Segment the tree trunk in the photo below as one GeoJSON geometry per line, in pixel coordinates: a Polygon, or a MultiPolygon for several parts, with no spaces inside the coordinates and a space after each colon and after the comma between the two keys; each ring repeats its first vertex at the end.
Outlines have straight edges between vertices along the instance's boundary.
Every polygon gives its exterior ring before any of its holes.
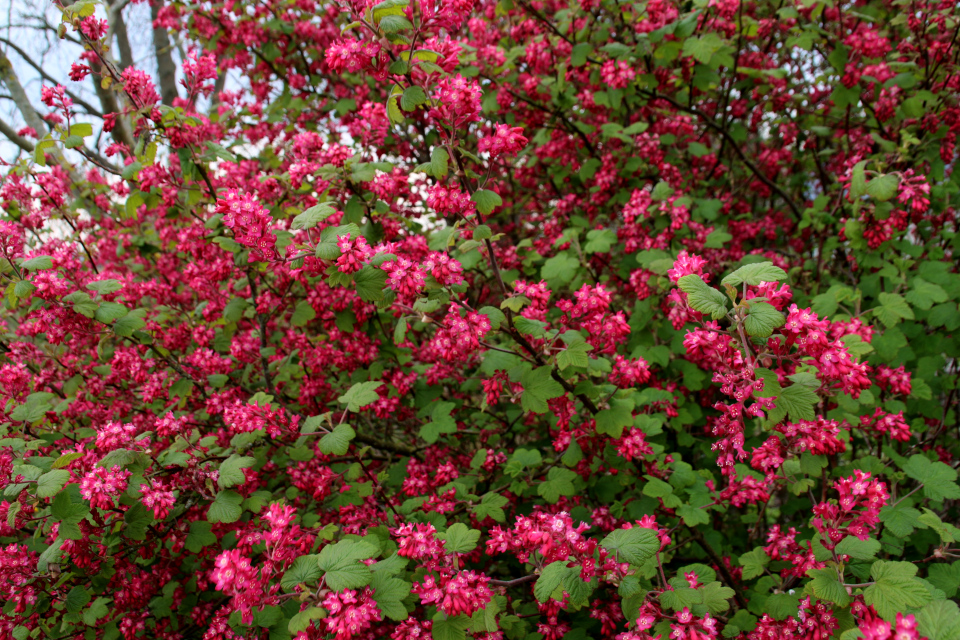
{"type": "MultiPolygon", "coordinates": [[[[178,97],[176,82],[176,69],[171,52],[172,48],[166,29],[162,27],[154,27],[153,32],[153,39],[160,83],[160,93],[163,104],[172,106],[174,99],[178,97]]],[[[153,21],[157,20],[162,4],[162,0],[151,3],[151,14],[153,21]]]]}

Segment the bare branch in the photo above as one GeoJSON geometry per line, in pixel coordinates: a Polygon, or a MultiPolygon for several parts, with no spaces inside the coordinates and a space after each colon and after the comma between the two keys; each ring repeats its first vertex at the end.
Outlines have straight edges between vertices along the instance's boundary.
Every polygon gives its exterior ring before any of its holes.
{"type": "Polygon", "coordinates": [[[17,134],[15,130],[6,122],[0,118],[0,134],[4,135],[9,140],[28,153],[32,153],[35,147],[33,143],[17,134]]]}
{"type": "MultiPolygon", "coordinates": [[[[51,76],[21,48],[14,43],[4,38],[0,37],[0,42],[4,43],[16,52],[30,66],[39,73],[41,77],[49,82],[62,85],[61,81],[51,76]]],[[[85,110],[91,115],[102,118],[104,114],[83,99],[65,87],[65,92],[74,102],[85,110]]]]}

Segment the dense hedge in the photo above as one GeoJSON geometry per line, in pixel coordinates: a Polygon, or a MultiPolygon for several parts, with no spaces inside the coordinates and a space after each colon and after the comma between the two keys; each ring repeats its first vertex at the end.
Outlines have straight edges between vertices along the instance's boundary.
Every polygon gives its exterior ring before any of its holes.
{"type": "Polygon", "coordinates": [[[0,268],[5,288],[0,438],[0,638],[369,638],[500,639],[960,639],[960,504],[957,400],[958,312],[956,135],[960,129],[960,9],[952,2],[864,0],[840,5],[821,1],[403,0],[335,4],[304,0],[168,2],[155,16],[188,50],[171,97],[145,71],[115,63],[103,7],[81,0],[63,8],[63,35],[86,45],[70,76],[113,93],[121,112],[90,120],[61,85],[43,87],[43,123],[17,132],[26,150],[0,185],[0,268]]]}

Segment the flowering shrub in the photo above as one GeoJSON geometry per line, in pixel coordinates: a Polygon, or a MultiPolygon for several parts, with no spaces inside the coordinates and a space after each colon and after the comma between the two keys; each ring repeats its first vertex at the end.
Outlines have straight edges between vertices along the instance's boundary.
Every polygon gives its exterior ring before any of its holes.
{"type": "Polygon", "coordinates": [[[75,82],[93,75],[119,106],[96,123],[84,122],[65,86],[43,87],[45,130],[21,130],[36,150],[7,168],[1,189],[0,266],[5,289],[0,396],[0,638],[539,639],[960,639],[960,507],[957,379],[960,338],[956,138],[960,130],[960,9],[952,2],[864,0],[839,6],[828,2],[542,0],[222,1],[165,4],[154,21],[190,48],[180,72],[184,96],[159,92],[148,72],[113,62],[103,7],[81,0],[63,6],[62,34],[87,47],[69,73],[75,82]],[[241,80],[219,91],[216,79],[230,70],[241,80]]]}

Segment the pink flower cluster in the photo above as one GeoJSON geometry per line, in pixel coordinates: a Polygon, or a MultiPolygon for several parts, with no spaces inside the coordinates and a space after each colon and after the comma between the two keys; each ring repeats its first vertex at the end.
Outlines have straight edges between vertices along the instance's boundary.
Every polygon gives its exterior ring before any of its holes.
{"type": "Polygon", "coordinates": [[[380,45],[372,42],[363,42],[356,40],[340,40],[327,47],[325,57],[327,64],[334,73],[355,73],[361,70],[371,68],[380,52],[380,45]]]}
{"type": "Polygon", "coordinates": [[[80,484],[80,495],[89,500],[93,508],[109,509],[114,506],[114,499],[126,491],[128,482],[131,472],[118,466],[114,466],[109,470],[103,467],[96,467],[82,477],[80,484]]]}
{"type": "Polygon", "coordinates": [[[381,268],[388,274],[388,284],[397,294],[401,300],[412,302],[424,288],[426,280],[426,271],[423,266],[404,257],[384,263],[381,268]]]}
{"type": "Polygon", "coordinates": [[[429,116],[436,122],[454,130],[465,128],[472,122],[480,121],[482,91],[476,81],[469,80],[458,74],[454,76],[445,76],[439,81],[435,99],[438,105],[429,110],[429,116]]]}
{"type": "Polygon", "coordinates": [[[854,475],[840,479],[833,486],[840,493],[839,504],[824,502],[815,505],[813,509],[814,516],[813,525],[823,537],[822,543],[828,549],[833,549],[845,536],[852,535],[862,540],[869,538],[869,533],[879,522],[879,510],[885,506],[889,497],[885,483],[872,478],[870,473],[855,469],[854,475]]]}
{"type": "Polygon", "coordinates": [[[592,286],[585,284],[574,294],[576,302],[562,300],[557,303],[557,307],[571,316],[570,326],[581,330],[586,340],[598,354],[613,354],[620,345],[624,343],[630,334],[630,330],[625,314],[621,311],[611,314],[609,310],[612,302],[612,293],[601,284],[592,286]]]}
{"type": "Polygon", "coordinates": [[[484,153],[488,153],[493,157],[508,156],[517,155],[528,143],[528,139],[523,135],[523,127],[516,127],[505,124],[496,124],[494,135],[481,138],[478,144],[478,149],[484,153]]]}
{"type": "Polygon", "coordinates": [[[839,627],[839,622],[833,614],[831,607],[820,601],[814,601],[809,597],[801,599],[799,611],[797,617],[788,617],[781,621],[777,621],[768,614],[764,614],[759,621],[755,629],[747,636],[747,640],[804,640],[816,638],[829,638],[839,627]]]}
{"type": "Polygon", "coordinates": [[[881,436],[886,435],[893,440],[904,442],[910,441],[911,435],[911,429],[905,420],[903,411],[893,414],[884,412],[881,408],[877,407],[872,416],[865,415],[861,416],[861,428],[866,432],[872,432],[881,436]]]}
{"type": "Polygon", "coordinates": [[[439,585],[432,574],[428,574],[421,583],[414,583],[412,592],[419,595],[423,604],[429,604],[436,603],[439,610],[450,616],[461,615],[471,615],[478,610],[485,609],[492,597],[492,593],[488,587],[489,579],[485,574],[474,571],[459,571],[452,575],[441,573],[439,585]]]}
{"type": "Polygon", "coordinates": [[[911,374],[902,366],[894,368],[884,365],[879,365],[875,370],[875,378],[878,385],[882,389],[896,395],[909,396],[912,392],[911,374]]]}
{"type": "Polygon", "coordinates": [[[337,245],[341,252],[341,256],[335,261],[340,272],[346,274],[354,273],[360,271],[373,254],[373,251],[363,236],[358,236],[352,239],[349,234],[342,236],[338,236],[337,245]]]}
{"type": "Polygon", "coordinates": [[[476,205],[468,195],[455,186],[448,187],[438,184],[430,188],[426,201],[428,206],[435,210],[439,214],[450,217],[461,216],[465,218],[476,214],[476,205]]]}
{"type": "Polygon", "coordinates": [[[17,613],[24,613],[27,608],[36,604],[39,593],[38,588],[31,583],[37,566],[37,554],[32,552],[25,546],[12,543],[0,549],[0,594],[5,602],[14,604],[13,611],[17,613]]]}
{"type": "Polygon", "coordinates": [[[243,554],[240,549],[233,549],[219,554],[210,573],[210,579],[214,582],[215,588],[232,597],[231,605],[241,612],[241,617],[244,624],[251,624],[253,619],[253,608],[262,604],[263,594],[263,586],[256,570],[252,565],[250,559],[243,554]]]}
{"type": "MultiPolygon", "coordinates": [[[[802,310],[794,303],[790,308],[784,325],[781,330],[787,339],[783,351],[792,346],[796,346],[801,354],[811,357],[818,369],[820,377],[827,382],[834,382],[835,387],[855,398],[859,397],[861,391],[870,387],[872,383],[869,377],[870,369],[867,364],[855,361],[848,351],[846,345],[839,339],[831,340],[831,323],[824,319],[819,319],[816,313],[808,308],[802,310]]],[[[779,345],[773,344],[775,352],[780,353],[779,345]]]]}
{"type": "Polygon", "coordinates": [[[256,401],[249,404],[245,404],[238,401],[224,409],[224,420],[233,434],[263,430],[272,437],[278,437],[283,433],[298,430],[299,416],[291,416],[282,408],[274,408],[268,403],[260,404],[256,401]]]}
{"type": "Polygon", "coordinates": [[[770,530],[767,539],[768,544],[764,549],[765,553],[773,560],[785,560],[789,565],[780,573],[785,576],[804,577],[809,570],[822,568],[826,566],[824,562],[817,561],[812,546],[812,542],[808,540],[801,544],[796,541],[798,532],[793,526],[786,532],[782,531],[780,525],[773,525],[770,530]]]}
{"type": "Polygon", "coordinates": [[[399,544],[398,555],[419,561],[427,561],[422,565],[430,569],[437,569],[445,553],[444,548],[444,542],[436,538],[436,528],[431,524],[405,523],[397,528],[392,530],[392,534],[398,538],[399,544]]]}
{"type": "Polygon", "coordinates": [[[324,620],[327,632],[335,635],[336,640],[344,640],[363,633],[374,623],[382,620],[382,615],[373,597],[374,593],[370,587],[366,587],[360,592],[349,589],[339,592],[331,592],[323,599],[323,606],[329,614],[324,620]]]}
{"type": "Polygon", "coordinates": [[[248,193],[240,194],[236,189],[230,189],[225,196],[217,201],[216,212],[222,214],[224,225],[233,231],[236,242],[251,249],[251,255],[256,261],[271,262],[277,260],[276,237],[269,231],[273,224],[273,219],[264,207],[248,193]]]}
{"type": "Polygon", "coordinates": [[[916,619],[912,614],[897,613],[893,627],[887,622],[879,618],[861,622],[858,626],[864,640],[922,640],[916,619]]]}
{"type": "Polygon", "coordinates": [[[782,439],[772,435],[763,445],[754,449],[751,455],[751,467],[766,472],[778,469],[786,457],[807,451],[815,455],[833,455],[846,450],[846,442],[839,437],[840,423],[835,420],[828,420],[818,415],[816,421],[784,422],[776,426],[775,430],[783,435],[782,439]]]}

